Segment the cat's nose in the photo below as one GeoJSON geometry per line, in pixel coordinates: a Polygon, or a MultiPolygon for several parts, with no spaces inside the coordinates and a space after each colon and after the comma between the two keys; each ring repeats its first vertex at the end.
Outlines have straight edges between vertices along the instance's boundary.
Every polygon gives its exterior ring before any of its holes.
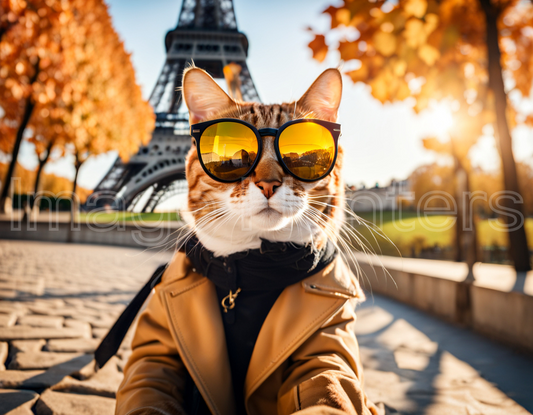
{"type": "Polygon", "coordinates": [[[282,183],[281,182],[276,180],[266,181],[262,180],[262,181],[255,182],[255,185],[260,189],[267,199],[268,199],[273,196],[274,192],[275,194],[276,189],[280,187],[282,183]]]}

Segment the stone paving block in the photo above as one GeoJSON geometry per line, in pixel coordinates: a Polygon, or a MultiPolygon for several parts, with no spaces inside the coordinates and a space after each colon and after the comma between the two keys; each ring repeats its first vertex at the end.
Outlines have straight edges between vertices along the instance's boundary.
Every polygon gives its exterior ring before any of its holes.
{"type": "Polygon", "coordinates": [[[23,390],[13,390],[5,389],[0,391],[0,413],[8,415],[33,415],[31,409],[32,407],[39,397],[39,395],[33,391],[23,390]]]}
{"type": "Polygon", "coordinates": [[[91,337],[91,326],[88,322],[75,319],[71,318],[68,318],[64,320],[64,325],[65,327],[76,328],[85,332],[89,334],[89,337],[91,337]]]}
{"type": "Polygon", "coordinates": [[[71,317],[74,315],[80,314],[79,313],[76,308],[72,307],[56,308],[52,305],[32,305],[27,307],[32,313],[40,315],[53,316],[71,317]]]}
{"type": "Polygon", "coordinates": [[[17,298],[17,291],[13,290],[10,290],[0,289],[0,298],[5,299],[13,299],[17,298]]]}
{"type": "Polygon", "coordinates": [[[26,314],[27,310],[22,304],[18,302],[6,301],[0,301],[0,314],[8,314],[15,313],[18,315],[26,314]]]}
{"type": "Polygon", "coordinates": [[[64,300],[56,298],[39,298],[41,299],[34,300],[32,301],[32,305],[37,306],[41,306],[58,308],[63,307],[67,304],[64,300]]]}
{"type": "Polygon", "coordinates": [[[52,386],[62,381],[65,377],[70,375],[77,376],[81,370],[87,367],[94,367],[94,362],[91,355],[84,355],[53,367],[45,371],[41,370],[12,370],[0,371],[0,387],[15,389],[30,389],[41,390],[52,386]]]}
{"type": "Polygon", "coordinates": [[[9,369],[27,370],[32,369],[46,369],[79,357],[82,353],[67,353],[45,352],[19,352],[13,356],[8,366],[9,369]]]}
{"type": "Polygon", "coordinates": [[[89,323],[93,328],[110,328],[115,322],[117,320],[108,316],[100,317],[89,315],[79,315],[75,317],[78,320],[89,323]]]}
{"type": "Polygon", "coordinates": [[[98,396],[65,393],[46,390],[40,397],[35,406],[35,413],[38,415],[114,415],[115,407],[115,399],[98,396]]]}
{"type": "Polygon", "coordinates": [[[98,309],[82,306],[77,306],[75,307],[78,313],[78,315],[85,316],[92,316],[97,318],[106,313],[105,312],[99,309],[98,309]]]}
{"type": "Polygon", "coordinates": [[[60,316],[55,316],[33,315],[27,315],[18,318],[17,323],[19,325],[29,326],[34,327],[42,327],[59,328],[63,327],[64,318],[60,316]]]}
{"type": "Polygon", "coordinates": [[[71,338],[89,337],[89,333],[84,330],[73,328],[39,328],[28,326],[13,326],[11,327],[0,327],[0,341],[4,340],[18,340],[43,339],[71,338]]]}
{"type": "Polygon", "coordinates": [[[403,369],[407,369],[411,370],[422,371],[426,369],[429,364],[431,356],[421,353],[407,349],[398,349],[394,351],[394,357],[397,364],[398,368],[403,369]]]}
{"type": "Polygon", "coordinates": [[[10,313],[8,314],[0,314],[0,327],[9,327],[15,324],[15,323],[17,319],[17,315],[14,313],[10,313]]]}
{"type": "Polygon", "coordinates": [[[49,340],[46,346],[46,350],[53,352],[70,352],[89,353],[93,353],[101,342],[97,339],[89,339],[81,338],[79,339],[61,339],[49,340]]]}
{"type": "Polygon", "coordinates": [[[41,351],[46,342],[44,339],[39,339],[35,340],[14,340],[10,342],[10,353],[23,352],[36,352],[41,351]]]}
{"type": "Polygon", "coordinates": [[[72,377],[79,380],[85,380],[89,379],[94,376],[96,372],[95,367],[96,367],[96,363],[93,359],[84,366],[79,368],[77,371],[72,373],[72,377]]]}
{"type": "Polygon", "coordinates": [[[96,395],[114,398],[116,397],[116,392],[123,379],[123,375],[117,368],[118,359],[114,356],[107,364],[87,380],[81,381],[69,376],[65,377],[62,381],[52,387],[52,390],[75,393],[80,393],[90,395],[96,395]]]}
{"type": "Polygon", "coordinates": [[[0,388],[13,389],[33,389],[46,388],[52,385],[48,383],[39,381],[35,382],[34,380],[39,378],[46,371],[42,370],[8,370],[0,372],[0,388]]]}
{"type": "Polygon", "coordinates": [[[5,370],[5,363],[7,359],[8,355],[8,349],[9,351],[8,343],[4,342],[0,342],[0,371],[3,370],[5,370]]]}
{"type": "Polygon", "coordinates": [[[106,301],[107,300],[101,301],[93,301],[89,300],[82,303],[84,307],[92,308],[96,310],[102,311],[107,313],[111,312],[116,313],[118,313],[122,312],[125,307],[121,304],[112,304],[106,301]]]}

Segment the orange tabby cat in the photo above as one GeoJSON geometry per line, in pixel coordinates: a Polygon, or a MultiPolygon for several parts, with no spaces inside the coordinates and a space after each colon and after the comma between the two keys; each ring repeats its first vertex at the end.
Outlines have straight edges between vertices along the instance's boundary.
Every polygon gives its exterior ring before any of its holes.
{"type": "Polygon", "coordinates": [[[189,186],[188,205],[184,214],[190,230],[189,239],[175,255],[139,320],[132,346],[132,354],[124,370],[124,380],[117,393],[117,415],[168,414],[209,415],[288,415],[303,410],[302,415],[323,414],[377,415],[378,411],[362,391],[362,372],[357,342],[354,335],[355,307],[364,297],[355,277],[340,256],[337,244],[343,216],[342,150],[334,157],[341,126],[335,123],[341,98],[342,80],[338,69],[325,70],[297,102],[269,105],[233,101],[205,71],[192,67],[183,74],[183,96],[189,110],[193,145],[187,157],[186,173],[189,186]],[[281,151],[282,128],[288,128],[298,124],[300,133],[291,145],[306,149],[281,151]],[[242,139],[235,131],[245,128],[251,148],[231,147],[232,140],[242,139]],[[318,136],[326,138],[322,147],[310,147],[309,143],[318,136]],[[201,140],[211,139],[219,141],[203,152],[201,140]],[[321,136],[304,133],[314,126],[323,126],[321,136]],[[214,124],[218,132],[212,137],[205,132],[214,124]],[[245,174],[236,173],[229,181],[227,172],[241,169],[245,174]],[[224,133],[221,126],[225,121],[233,128],[224,133]],[[228,142],[233,156],[225,155],[228,142]]]}

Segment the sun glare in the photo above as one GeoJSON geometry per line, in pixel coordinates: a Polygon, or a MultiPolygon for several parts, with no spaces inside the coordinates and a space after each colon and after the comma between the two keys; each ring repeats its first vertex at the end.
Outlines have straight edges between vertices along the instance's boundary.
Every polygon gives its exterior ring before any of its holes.
{"type": "Polygon", "coordinates": [[[431,122],[435,129],[442,133],[446,133],[453,127],[454,121],[454,117],[451,109],[449,104],[444,102],[440,102],[432,104],[429,109],[430,117],[431,122]]]}

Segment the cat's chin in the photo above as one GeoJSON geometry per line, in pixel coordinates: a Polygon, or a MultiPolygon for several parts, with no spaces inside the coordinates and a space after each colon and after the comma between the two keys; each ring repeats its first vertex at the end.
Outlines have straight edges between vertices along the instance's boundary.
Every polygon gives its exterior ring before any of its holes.
{"type": "Polygon", "coordinates": [[[289,223],[291,219],[286,217],[278,211],[274,209],[269,207],[262,210],[258,212],[254,215],[250,217],[252,225],[255,229],[265,230],[269,231],[278,230],[284,227],[289,223]]]}

